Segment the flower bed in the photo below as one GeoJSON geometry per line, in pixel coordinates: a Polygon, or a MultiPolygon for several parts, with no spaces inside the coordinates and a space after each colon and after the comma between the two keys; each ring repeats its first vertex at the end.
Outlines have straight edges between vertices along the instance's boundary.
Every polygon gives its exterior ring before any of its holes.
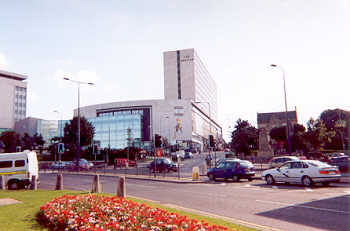
{"type": "Polygon", "coordinates": [[[204,221],[199,221],[182,216],[175,213],[171,213],[158,208],[152,208],[144,204],[140,204],[123,198],[92,195],[65,195],[48,202],[40,208],[42,220],[41,222],[51,230],[77,230],[81,231],[94,230],[98,231],[107,230],[155,230],[159,231],[164,230],[177,230],[216,231],[227,230],[226,227],[210,225],[204,221]]]}

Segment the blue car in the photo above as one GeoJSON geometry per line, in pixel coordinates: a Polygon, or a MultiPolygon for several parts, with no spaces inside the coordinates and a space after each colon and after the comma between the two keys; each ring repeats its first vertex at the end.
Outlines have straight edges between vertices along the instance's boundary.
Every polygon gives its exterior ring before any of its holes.
{"type": "Polygon", "coordinates": [[[226,180],[231,179],[235,182],[241,181],[239,180],[242,179],[247,179],[250,181],[254,180],[253,179],[254,174],[255,176],[254,165],[250,162],[245,160],[235,159],[224,159],[219,162],[216,167],[212,168],[209,169],[207,173],[208,178],[212,181],[216,181],[218,179],[222,179],[226,180]]]}

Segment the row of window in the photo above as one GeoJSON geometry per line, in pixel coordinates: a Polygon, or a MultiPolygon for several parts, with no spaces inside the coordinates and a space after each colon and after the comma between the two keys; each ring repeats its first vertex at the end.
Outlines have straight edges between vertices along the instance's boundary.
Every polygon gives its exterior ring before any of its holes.
{"type": "Polygon", "coordinates": [[[21,92],[26,92],[26,88],[24,87],[22,87],[16,86],[16,91],[21,92]]]}
{"type": "Polygon", "coordinates": [[[97,117],[109,117],[118,116],[118,117],[122,115],[143,115],[143,110],[139,110],[135,109],[137,110],[131,109],[133,110],[123,110],[111,112],[104,112],[98,113],[97,117]]]}
{"type": "MultiPolygon", "coordinates": [[[[0,168],[11,168],[13,165],[13,161],[0,161],[0,168]]],[[[24,167],[25,165],[25,160],[15,160],[14,163],[14,167],[24,167]]]]}

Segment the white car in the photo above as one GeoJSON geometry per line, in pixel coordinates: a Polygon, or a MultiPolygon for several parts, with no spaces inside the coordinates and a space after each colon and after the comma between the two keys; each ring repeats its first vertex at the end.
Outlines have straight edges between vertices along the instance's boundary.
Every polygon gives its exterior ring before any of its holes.
{"type": "Polygon", "coordinates": [[[341,177],[339,169],[335,166],[331,166],[326,163],[315,160],[297,160],[293,161],[289,161],[285,163],[279,167],[263,171],[262,176],[266,183],[270,185],[276,182],[297,183],[301,183],[306,186],[310,186],[316,183],[321,183],[325,186],[332,182],[339,182],[341,177]]]}

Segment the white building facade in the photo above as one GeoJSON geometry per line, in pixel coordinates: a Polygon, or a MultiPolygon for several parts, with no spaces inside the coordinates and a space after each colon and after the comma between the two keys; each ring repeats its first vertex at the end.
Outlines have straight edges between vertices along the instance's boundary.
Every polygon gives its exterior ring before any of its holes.
{"type": "Polygon", "coordinates": [[[15,122],[26,118],[27,93],[27,84],[26,82],[27,76],[19,74],[3,71],[0,70],[0,129],[0,133],[5,130],[14,129],[15,122]]]}
{"type": "MultiPolygon", "coordinates": [[[[131,130],[131,139],[138,141],[144,145],[153,141],[155,134],[161,135],[169,144],[179,144],[184,147],[206,149],[207,145],[208,135],[212,134],[217,140],[222,140],[222,129],[216,121],[217,115],[217,89],[216,84],[193,49],[164,52],[164,100],[148,100],[117,102],[80,107],[80,114],[92,122],[95,128],[95,135],[94,139],[100,143],[101,147],[122,148],[126,147],[129,133],[126,131],[131,130]]],[[[77,109],[74,109],[74,116],[77,116],[77,109]]]]}

